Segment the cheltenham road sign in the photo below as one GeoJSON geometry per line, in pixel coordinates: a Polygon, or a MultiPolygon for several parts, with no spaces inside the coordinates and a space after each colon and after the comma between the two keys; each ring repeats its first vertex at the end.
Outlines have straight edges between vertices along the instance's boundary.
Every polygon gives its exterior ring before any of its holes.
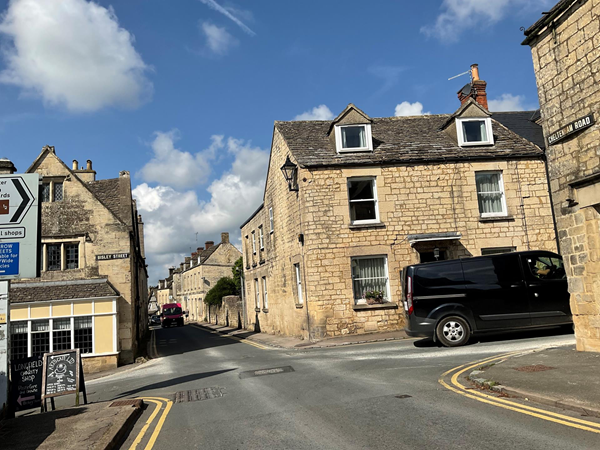
{"type": "Polygon", "coordinates": [[[15,278],[32,278],[37,276],[38,213],[39,174],[7,174],[0,176],[0,280],[15,278]]]}

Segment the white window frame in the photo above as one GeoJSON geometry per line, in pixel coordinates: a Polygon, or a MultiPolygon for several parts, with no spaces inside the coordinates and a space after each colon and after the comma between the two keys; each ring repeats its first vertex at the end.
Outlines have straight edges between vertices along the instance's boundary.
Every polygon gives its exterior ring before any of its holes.
{"type": "Polygon", "coordinates": [[[253,254],[256,254],[256,240],[255,231],[254,229],[251,233],[252,237],[252,248],[253,254]]]}
{"type": "Polygon", "coordinates": [[[369,151],[373,151],[373,143],[371,129],[371,124],[345,124],[343,125],[336,125],[335,128],[336,148],[338,153],[354,152],[369,151]],[[344,148],[342,146],[342,128],[353,127],[357,127],[359,126],[365,127],[366,147],[344,148]]]}
{"type": "Polygon", "coordinates": [[[259,228],[259,246],[261,251],[264,250],[264,240],[263,225],[260,225],[259,228]]]}
{"type": "Polygon", "coordinates": [[[378,201],[376,181],[376,177],[355,177],[347,178],[347,189],[349,212],[349,218],[352,225],[368,224],[375,223],[380,223],[380,218],[378,205],[378,201]],[[356,182],[365,181],[368,180],[372,181],[373,200],[350,200],[350,182],[356,182]],[[375,201],[375,219],[359,220],[352,221],[352,217],[351,208],[352,203],[357,203],[367,201],[375,201]]]}
{"type": "MultiPolygon", "coordinates": [[[[367,255],[363,256],[351,257],[351,265],[354,260],[367,259],[384,259],[384,266],[386,277],[386,295],[384,298],[384,303],[391,303],[390,286],[390,282],[388,266],[388,260],[387,255],[367,255]]],[[[366,299],[363,299],[362,296],[356,299],[357,293],[354,292],[354,280],[363,280],[360,278],[352,278],[352,287],[354,300],[356,305],[366,305],[366,299]]],[[[351,268],[351,274],[352,272],[352,266],[351,268]]]]}
{"type": "Polygon", "coordinates": [[[491,118],[483,118],[457,118],[456,123],[458,142],[459,146],[471,146],[490,145],[494,145],[494,140],[492,127],[491,118]],[[485,141],[472,142],[468,142],[464,139],[462,123],[465,122],[472,122],[474,121],[482,121],[485,123],[485,127],[488,139],[485,141]]]}
{"type": "MultiPolygon", "coordinates": [[[[477,187],[477,175],[480,174],[484,175],[487,174],[499,174],[499,188],[502,195],[501,200],[502,208],[502,212],[484,213],[480,210],[480,217],[484,218],[493,217],[504,217],[508,215],[507,211],[505,190],[503,180],[503,175],[502,171],[476,171],[475,174],[475,184],[477,196],[478,206],[479,209],[479,197],[480,193],[477,187]]],[[[489,194],[496,193],[498,192],[483,192],[483,194],[489,194]]]]}
{"type": "Polygon", "coordinates": [[[268,295],[267,284],[267,280],[266,276],[264,276],[262,277],[263,289],[263,307],[264,309],[268,309],[268,295]]]}
{"type": "Polygon", "coordinates": [[[255,298],[256,308],[259,309],[260,309],[260,295],[259,282],[258,278],[256,278],[254,279],[255,283],[255,298]]]}
{"type": "Polygon", "coordinates": [[[295,263],[294,265],[296,280],[297,289],[298,301],[299,304],[303,304],[303,297],[302,278],[302,274],[300,269],[300,265],[299,263],[295,263]]]}
{"type": "Polygon", "coordinates": [[[269,214],[270,230],[271,235],[274,231],[274,222],[273,209],[271,206],[269,209],[269,214]]]}

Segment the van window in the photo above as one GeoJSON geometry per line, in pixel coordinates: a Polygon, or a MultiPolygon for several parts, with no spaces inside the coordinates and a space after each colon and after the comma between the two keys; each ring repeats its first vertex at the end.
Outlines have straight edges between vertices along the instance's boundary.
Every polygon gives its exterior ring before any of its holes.
{"type": "Polygon", "coordinates": [[[465,282],[466,284],[489,285],[496,285],[516,282],[521,280],[521,275],[518,258],[517,256],[506,256],[508,257],[485,258],[470,260],[462,260],[465,282]]]}
{"type": "Polygon", "coordinates": [[[427,288],[441,286],[451,286],[459,284],[464,284],[463,274],[460,262],[453,262],[455,263],[441,264],[435,264],[430,266],[420,267],[416,270],[415,277],[415,282],[420,285],[427,288]]]}
{"type": "Polygon", "coordinates": [[[546,256],[540,256],[536,257],[530,257],[526,259],[530,270],[533,276],[539,279],[550,280],[557,280],[566,279],[566,273],[564,268],[562,259],[546,256]]]}

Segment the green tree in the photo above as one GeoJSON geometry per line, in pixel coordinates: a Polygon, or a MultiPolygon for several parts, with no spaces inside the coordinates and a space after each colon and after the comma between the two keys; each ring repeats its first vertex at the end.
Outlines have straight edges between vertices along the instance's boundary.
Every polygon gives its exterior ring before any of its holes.
{"type": "Polygon", "coordinates": [[[230,295],[236,295],[236,285],[234,281],[231,277],[223,277],[217,281],[214,287],[209,290],[204,299],[204,303],[208,305],[215,305],[220,306],[222,303],[222,297],[230,295]]]}
{"type": "Polygon", "coordinates": [[[232,273],[233,279],[236,285],[236,294],[240,295],[241,291],[241,278],[243,275],[243,259],[241,256],[234,264],[232,268],[232,273]]]}

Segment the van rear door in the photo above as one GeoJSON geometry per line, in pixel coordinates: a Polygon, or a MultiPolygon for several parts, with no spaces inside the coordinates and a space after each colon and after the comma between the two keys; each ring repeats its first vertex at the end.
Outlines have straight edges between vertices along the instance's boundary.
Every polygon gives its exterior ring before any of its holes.
{"type": "Polygon", "coordinates": [[[558,255],[550,253],[540,253],[539,255],[529,254],[521,256],[527,284],[527,291],[532,321],[533,326],[569,324],[572,320],[569,299],[567,279],[562,259],[558,255]]]}
{"type": "Polygon", "coordinates": [[[447,304],[457,303],[463,305],[466,299],[463,273],[459,260],[428,263],[414,266],[414,294],[413,298],[414,310],[415,315],[419,317],[429,317],[432,312],[438,307],[447,304]]]}
{"type": "Polygon", "coordinates": [[[531,320],[525,285],[522,275],[518,255],[510,254],[505,254],[462,260],[467,296],[473,312],[478,330],[505,329],[527,327],[531,325],[531,320]]]}

